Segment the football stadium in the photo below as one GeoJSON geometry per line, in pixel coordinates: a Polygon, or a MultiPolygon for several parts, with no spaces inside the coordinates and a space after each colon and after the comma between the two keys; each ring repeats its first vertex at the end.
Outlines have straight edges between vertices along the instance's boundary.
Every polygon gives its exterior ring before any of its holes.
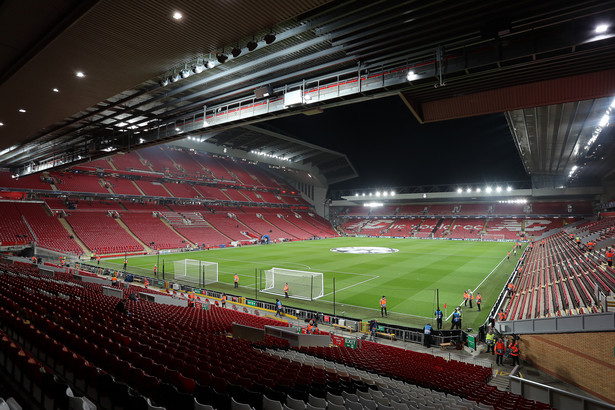
{"type": "Polygon", "coordinates": [[[0,3],[0,19],[3,35],[0,72],[0,409],[193,409],[197,410],[388,409],[615,409],[615,122],[615,4],[609,1],[411,2],[390,0],[214,1],[8,0],[0,3]]]}

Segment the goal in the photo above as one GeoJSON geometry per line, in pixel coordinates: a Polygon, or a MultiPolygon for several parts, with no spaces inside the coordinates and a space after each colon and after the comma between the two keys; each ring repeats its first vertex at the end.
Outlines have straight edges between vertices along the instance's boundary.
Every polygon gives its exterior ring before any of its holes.
{"type": "MultiPolygon", "coordinates": [[[[277,295],[284,296],[284,288],[287,282],[289,286],[289,297],[305,300],[312,300],[320,298],[324,295],[324,282],[323,273],[307,271],[302,271],[279,268],[274,268],[264,271],[265,281],[264,288],[261,289],[262,292],[277,295]]],[[[262,275],[261,277],[261,285],[262,283],[262,275]]]]}
{"type": "Polygon", "coordinates": [[[192,284],[196,284],[200,286],[216,282],[218,282],[218,263],[189,259],[186,259],[178,261],[174,261],[174,279],[179,282],[187,282],[192,284]]]}
{"type": "Polygon", "coordinates": [[[482,241],[503,241],[506,239],[504,234],[496,234],[490,233],[492,234],[483,234],[482,237],[482,241]]]}

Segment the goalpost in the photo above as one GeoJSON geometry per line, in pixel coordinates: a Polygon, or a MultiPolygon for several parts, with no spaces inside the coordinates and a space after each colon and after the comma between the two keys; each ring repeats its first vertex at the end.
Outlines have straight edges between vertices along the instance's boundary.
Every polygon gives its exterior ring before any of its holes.
{"type": "MultiPolygon", "coordinates": [[[[261,292],[277,295],[284,296],[284,287],[288,282],[289,290],[289,297],[305,300],[312,300],[320,298],[324,295],[324,277],[323,273],[307,271],[302,271],[279,268],[273,268],[265,271],[265,285],[261,292]]],[[[261,277],[261,286],[262,284],[262,275],[261,277]]]]}
{"type": "Polygon", "coordinates": [[[186,259],[178,261],[174,261],[174,280],[179,281],[188,282],[192,284],[202,285],[206,285],[211,283],[218,282],[218,263],[189,259],[186,259]]]}

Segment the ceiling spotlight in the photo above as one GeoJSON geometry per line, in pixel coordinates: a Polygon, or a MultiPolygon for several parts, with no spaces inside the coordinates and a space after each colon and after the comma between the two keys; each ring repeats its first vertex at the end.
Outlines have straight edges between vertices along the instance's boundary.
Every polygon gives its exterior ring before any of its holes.
{"type": "Polygon", "coordinates": [[[180,71],[181,78],[183,78],[184,79],[189,77],[191,73],[190,70],[186,69],[180,71]]]}
{"type": "Polygon", "coordinates": [[[2,122],[0,122],[0,126],[4,126],[4,123],[2,122]]]}
{"type": "Polygon", "coordinates": [[[165,77],[165,78],[161,80],[159,84],[160,84],[160,86],[164,87],[168,85],[169,83],[169,77],[165,77]]]}
{"type": "Polygon", "coordinates": [[[215,65],[214,61],[208,60],[206,64],[206,67],[209,69],[213,68],[215,65]]]}
{"type": "Polygon", "coordinates": [[[175,73],[170,77],[172,82],[177,82],[180,78],[179,74],[175,73]]]}
{"type": "Polygon", "coordinates": [[[415,71],[409,71],[406,78],[407,78],[407,81],[413,81],[417,79],[417,75],[413,72],[415,71]]]}
{"type": "Polygon", "coordinates": [[[264,36],[264,40],[266,43],[268,45],[272,43],[276,40],[275,34],[271,33],[271,32],[264,36]]]}
{"type": "Polygon", "coordinates": [[[258,47],[258,43],[254,41],[254,39],[250,41],[249,41],[246,46],[249,51],[253,51],[258,47]]]}
{"type": "Polygon", "coordinates": [[[85,77],[85,74],[83,72],[79,71],[74,74],[79,78],[81,78],[85,77]]]}
{"type": "Polygon", "coordinates": [[[52,91],[56,93],[59,93],[59,89],[57,88],[53,88],[52,91]]]}
{"type": "Polygon", "coordinates": [[[231,54],[232,54],[234,58],[236,58],[241,54],[242,50],[237,46],[231,50],[231,54]]]}
{"type": "Polygon", "coordinates": [[[181,130],[179,129],[181,128],[177,127],[176,126],[175,131],[179,132],[181,130]]]}
{"type": "Polygon", "coordinates": [[[178,11],[175,11],[172,16],[173,18],[173,19],[177,20],[181,20],[183,17],[182,13],[178,11]]]}
{"type": "Polygon", "coordinates": [[[217,54],[217,60],[220,64],[224,64],[227,61],[228,57],[228,56],[223,53],[219,54],[217,54]]]}
{"type": "Polygon", "coordinates": [[[600,24],[595,27],[595,33],[598,34],[602,34],[608,31],[609,26],[605,24],[600,24]]]}
{"type": "Polygon", "coordinates": [[[26,110],[22,108],[18,110],[20,113],[26,113],[26,110]]]}

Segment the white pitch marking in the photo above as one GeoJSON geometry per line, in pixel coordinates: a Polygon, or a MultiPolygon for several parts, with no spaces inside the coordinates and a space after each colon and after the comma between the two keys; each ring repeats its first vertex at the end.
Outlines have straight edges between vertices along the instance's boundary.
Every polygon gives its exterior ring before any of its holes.
{"type": "MultiPolygon", "coordinates": [[[[366,280],[356,283],[340,289],[338,291],[336,288],[336,293],[353,287],[378,278],[380,277],[376,275],[366,280]]],[[[333,292],[331,292],[324,295],[322,296],[328,296],[333,294],[333,292]]]]}
{"type": "MultiPolygon", "coordinates": [[[[479,284],[472,292],[474,294],[476,291],[485,281],[501,264],[506,258],[506,256],[502,258],[502,259],[493,269],[479,284]]],[[[444,320],[447,321],[452,317],[452,316],[454,312],[453,312],[444,320]]],[[[461,306],[461,302],[458,306],[460,307],[461,306]]]]}

